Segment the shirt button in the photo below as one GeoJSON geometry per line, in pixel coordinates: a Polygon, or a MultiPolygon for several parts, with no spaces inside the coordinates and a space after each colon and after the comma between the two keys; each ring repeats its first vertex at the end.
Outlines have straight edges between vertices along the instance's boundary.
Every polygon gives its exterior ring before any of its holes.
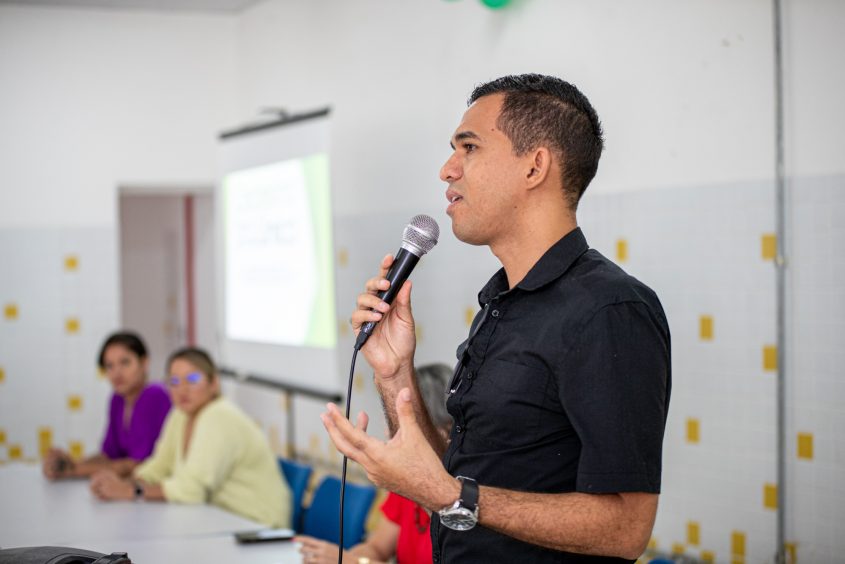
{"type": "Polygon", "coordinates": [[[499,310],[493,310],[491,313],[492,317],[497,318],[498,318],[500,313],[499,310]]]}
{"type": "Polygon", "coordinates": [[[460,425],[457,425],[455,430],[456,430],[457,433],[462,433],[463,429],[460,425]]]}

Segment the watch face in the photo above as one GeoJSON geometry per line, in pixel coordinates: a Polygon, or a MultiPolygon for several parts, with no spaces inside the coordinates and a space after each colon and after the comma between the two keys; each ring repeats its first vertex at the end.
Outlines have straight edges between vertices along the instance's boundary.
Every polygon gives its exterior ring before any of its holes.
{"type": "Polygon", "coordinates": [[[465,531],[473,528],[477,522],[477,517],[475,513],[463,507],[445,509],[439,513],[441,523],[445,526],[454,530],[461,531],[465,531]]]}

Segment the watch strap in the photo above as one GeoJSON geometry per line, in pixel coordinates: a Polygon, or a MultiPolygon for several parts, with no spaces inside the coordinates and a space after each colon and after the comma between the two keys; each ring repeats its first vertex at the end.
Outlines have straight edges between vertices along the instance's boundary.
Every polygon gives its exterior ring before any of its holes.
{"type": "Polygon", "coordinates": [[[135,499],[142,499],[145,493],[143,485],[141,482],[137,480],[133,482],[135,499]]]}
{"type": "Polygon", "coordinates": [[[478,505],[479,493],[478,484],[474,479],[462,476],[458,476],[457,478],[461,483],[460,501],[462,505],[471,511],[475,511],[478,505]]]}

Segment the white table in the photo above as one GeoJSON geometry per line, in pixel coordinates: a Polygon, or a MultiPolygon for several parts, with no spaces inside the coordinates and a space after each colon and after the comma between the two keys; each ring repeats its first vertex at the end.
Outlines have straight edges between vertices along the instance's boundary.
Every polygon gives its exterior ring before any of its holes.
{"type": "Polygon", "coordinates": [[[299,545],[291,541],[286,541],[244,544],[237,544],[231,534],[202,537],[194,537],[189,539],[169,538],[117,542],[95,541],[84,544],[83,548],[108,554],[116,551],[127,552],[133,563],[172,563],[177,564],[181,562],[192,564],[204,563],[259,564],[299,564],[302,560],[298,550],[299,545]]]}
{"type": "Polygon", "coordinates": [[[43,477],[39,467],[19,464],[0,466],[0,548],[44,545],[71,546],[109,553],[115,551],[127,552],[134,562],[200,561],[205,562],[253,562],[257,564],[300,561],[295,544],[291,542],[262,543],[254,545],[238,545],[233,538],[233,532],[263,528],[260,524],[210,505],[187,505],[159,502],[102,502],[89,493],[87,480],[50,482],[43,477]]]}

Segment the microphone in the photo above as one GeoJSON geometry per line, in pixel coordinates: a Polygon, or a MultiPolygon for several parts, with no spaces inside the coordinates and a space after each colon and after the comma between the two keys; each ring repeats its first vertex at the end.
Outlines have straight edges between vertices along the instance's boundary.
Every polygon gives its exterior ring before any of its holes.
{"type": "MultiPolygon", "coordinates": [[[[437,244],[439,235],[439,227],[435,220],[427,215],[421,214],[413,217],[403,231],[403,237],[401,246],[386,276],[391,285],[387,290],[379,292],[378,296],[385,302],[390,304],[412,272],[420,257],[427,253],[437,244]]],[[[371,321],[364,324],[359,333],[354,346],[355,351],[360,350],[374,330],[376,323],[371,321]]]]}

